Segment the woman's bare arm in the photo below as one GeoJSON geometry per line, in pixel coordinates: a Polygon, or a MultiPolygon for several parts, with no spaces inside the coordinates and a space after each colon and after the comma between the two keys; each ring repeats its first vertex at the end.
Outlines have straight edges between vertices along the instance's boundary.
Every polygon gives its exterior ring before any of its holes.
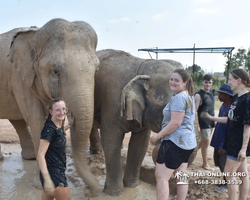
{"type": "Polygon", "coordinates": [[[166,136],[167,135],[169,135],[177,129],[181,124],[185,115],[185,113],[183,112],[172,111],[171,114],[171,120],[168,125],[163,128],[159,133],[154,135],[150,138],[150,142],[153,144],[154,144],[160,139],[166,136]]]}
{"type": "Polygon", "coordinates": [[[226,124],[228,119],[227,117],[222,117],[212,116],[210,115],[206,112],[202,112],[200,115],[201,118],[207,119],[211,121],[217,121],[215,122],[226,124]]]}
{"type": "Polygon", "coordinates": [[[37,157],[37,161],[42,174],[44,177],[44,178],[48,175],[49,175],[45,158],[45,155],[47,151],[50,144],[50,142],[48,140],[40,139],[40,141],[37,157]]]}
{"type": "Polygon", "coordinates": [[[242,149],[248,150],[247,149],[248,145],[250,136],[250,125],[246,125],[245,123],[244,127],[243,138],[242,149]]]}
{"type": "Polygon", "coordinates": [[[55,189],[54,183],[52,181],[49,173],[48,170],[45,158],[46,153],[50,144],[50,142],[48,140],[40,139],[40,142],[37,157],[37,161],[42,174],[44,179],[44,191],[49,195],[53,196],[53,193],[55,189]]]}

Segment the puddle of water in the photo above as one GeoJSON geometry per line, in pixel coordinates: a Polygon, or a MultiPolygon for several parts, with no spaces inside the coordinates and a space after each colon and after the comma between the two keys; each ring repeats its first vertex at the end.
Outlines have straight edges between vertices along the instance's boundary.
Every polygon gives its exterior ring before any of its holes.
{"type": "MultiPolygon", "coordinates": [[[[21,150],[19,144],[1,144],[2,150],[5,156],[4,160],[0,162],[0,200],[34,200],[41,199],[41,186],[38,174],[38,168],[36,160],[31,161],[23,160],[20,154],[21,150]]],[[[84,184],[80,178],[76,174],[74,167],[72,163],[72,160],[69,156],[67,159],[67,171],[68,181],[71,193],[72,200],[114,200],[112,199],[121,200],[151,200],[156,199],[155,191],[155,187],[151,185],[141,181],[141,185],[135,188],[125,188],[124,195],[117,197],[113,197],[106,195],[102,192],[99,197],[94,198],[90,198],[84,197],[84,184]]],[[[101,186],[103,187],[105,180],[105,175],[97,177],[101,186]]]]}
{"type": "Polygon", "coordinates": [[[27,161],[22,159],[20,153],[20,144],[1,144],[2,150],[5,156],[4,160],[0,162],[0,200],[20,200],[29,199],[31,200],[40,199],[41,194],[41,190],[37,189],[38,184],[38,180],[35,182],[35,178],[38,174],[36,161],[27,161]]]}

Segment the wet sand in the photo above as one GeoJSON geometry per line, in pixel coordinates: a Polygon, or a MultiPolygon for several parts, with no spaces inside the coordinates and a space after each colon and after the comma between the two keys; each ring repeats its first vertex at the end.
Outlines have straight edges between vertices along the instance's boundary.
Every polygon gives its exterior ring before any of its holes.
{"type": "MultiPolygon", "coordinates": [[[[38,177],[38,168],[36,160],[29,161],[21,159],[21,150],[20,145],[15,143],[9,144],[1,143],[2,150],[4,153],[4,160],[0,164],[0,200],[35,200],[41,198],[41,185],[38,177]]],[[[94,198],[90,198],[84,197],[84,184],[80,178],[76,175],[75,169],[72,163],[72,159],[68,154],[67,159],[67,174],[69,185],[71,192],[72,200],[88,199],[95,200],[108,200],[115,199],[119,200],[130,199],[149,199],[147,200],[155,199],[155,186],[142,182],[141,185],[135,188],[126,188],[124,194],[119,197],[111,197],[102,193],[99,197],[94,198]]],[[[96,176],[102,188],[104,185],[105,179],[105,175],[96,176]]]]}
{"type": "MultiPolygon", "coordinates": [[[[34,200],[41,199],[41,194],[42,190],[38,174],[38,167],[35,160],[29,161],[21,159],[21,150],[17,134],[14,129],[7,120],[0,120],[0,143],[2,151],[4,155],[4,160],[0,162],[0,200],[34,200]]],[[[88,198],[84,196],[84,190],[85,186],[83,181],[79,177],[76,172],[74,166],[71,156],[71,147],[68,139],[67,148],[67,170],[66,174],[71,192],[72,200],[111,200],[115,199],[120,200],[155,200],[156,198],[155,190],[154,167],[151,156],[153,145],[149,145],[148,151],[143,162],[140,175],[141,180],[141,185],[135,188],[125,188],[124,195],[117,197],[112,197],[101,193],[99,197],[93,198],[88,198]]],[[[227,193],[217,193],[216,191],[218,187],[217,185],[195,184],[196,177],[189,177],[189,187],[187,200],[205,199],[216,200],[224,200],[228,197],[227,193]]],[[[103,153],[98,155],[90,155],[89,160],[92,171],[98,180],[101,188],[102,186],[103,189],[106,173],[103,153]]],[[[201,167],[202,163],[201,153],[199,151],[195,160],[192,165],[188,169],[189,172],[209,172],[201,167]]],[[[174,177],[170,181],[170,200],[176,200],[176,183],[174,177]]],[[[213,148],[209,146],[208,155],[208,162],[215,172],[219,172],[218,168],[213,165],[213,148]]],[[[124,148],[121,156],[124,164],[126,161],[127,145],[131,134],[126,134],[124,141],[124,148]]],[[[250,163],[250,159],[248,157],[248,163],[250,163]]],[[[250,167],[248,167],[248,171],[250,171],[250,167]]],[[[250,199],[250,195],[248,195],[248,199],[250,199]]],[[[208,177],[203,178],[208,180],[208,177]]]]}

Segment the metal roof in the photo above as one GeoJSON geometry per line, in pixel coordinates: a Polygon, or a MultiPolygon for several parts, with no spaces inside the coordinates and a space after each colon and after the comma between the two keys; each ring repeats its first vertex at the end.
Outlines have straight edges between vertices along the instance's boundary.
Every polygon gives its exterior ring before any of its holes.
{"type": "Polygon", "coordinates": [[[148,48],[138,49],[138,51],[146,51],[156,53],[193,53],[191,52],[200,53],[231,53],[229,52],[233,51],[234,47],[220,47],[202,48],[173,48],[167,49],[159,48],[155,47],[157,48],[148,48]]]}
{"type": "MultiPolygon", "coordinates": [[[[154,48],[148,48],[138,49],[138,51],[147,51],[151,58],[152,60],[152,55],[151,57],[150,52],[156,54],[156,58],[158,61],[158,53],[193,53],[193,67],[195,64],[195,54],[198,53],[226,53],[228,61],[227,62],[227,83],[229,74],[228,72],[230,64],[231,56],[232,56],[232,52],[234,49],[234,47],[219,47],[201,48],[196,48],[194,43],[194,47],[192,48],[173,48],[165,49],[156,47],[154,48]]],[[[194,71],[193,74],[194,76],[194,71]]]]}

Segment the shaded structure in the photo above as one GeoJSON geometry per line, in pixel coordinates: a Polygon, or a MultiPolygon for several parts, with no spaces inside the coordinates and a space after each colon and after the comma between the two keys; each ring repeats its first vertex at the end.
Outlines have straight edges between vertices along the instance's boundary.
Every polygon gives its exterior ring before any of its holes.
{"type": "Polygon", "coordinates": [[[193,53],[193,71],[192,76],[194,76],[195,55],[197,53],[219,53],[226,54],[228,60],[227,61],[227,71],[226,82],[228,82],[228,80],[229,70],[232,53],[232,52],[234,49],[234,47],[217,47],[201,48],[197,48],[196,49],[195,44],[193,48],[168,48],[170,49],[161,48],[155,47],[157,48],[148,48],[138,49],[138,51],[147,51],[152,59],[153,59],[150,53],[155,53],[156,55],[156,61],[158,58],[158,53],[193,53]]]}

